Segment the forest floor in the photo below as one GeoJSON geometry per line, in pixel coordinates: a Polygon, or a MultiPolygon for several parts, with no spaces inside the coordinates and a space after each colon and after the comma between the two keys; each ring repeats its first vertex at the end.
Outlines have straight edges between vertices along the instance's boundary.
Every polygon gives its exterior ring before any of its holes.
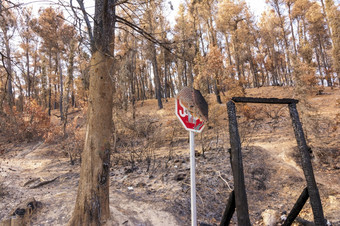
{"type": "MultiPolygon", "coordinates": [[[[188,135],[174,114],[174,99],[169,99],[164,105],[164,109],[158,110],[156,100],[137,101],[134,120],[129,107],[128,113],[122,110],[115,112],[116,144],[111,156],[110,205],[112,220],[111,225],[190,225],[190,168],[188,135]]],[[[239,128],[242,144],[242,153],[250,218],[253,225],[263,225],[262,214],[269,211],[278,217],[289,212],[306,185],[300,162],[300,158],[287,106],[250,104],[237,104],[239,128]]],[[[70,165],[70,158],[63,142],[8,142],[5,134],[0,134],[0,221],[19,203],[29,197],[33,197],[42,204],[31,220],[31,225],[65,225],[70,218],[75,203],[80,167],[80,159],[78,154],[74,165],[70,165]]],[[[334,225],[340,225],[340,88],[325,88],[322,94],[308,97],[307,101],[309,105],[298,104],[300,116],[304,126],[308,144],[311,148],[312,162],[325,216],[334,225]]],[[[230,148],[226,104],[217,105],[214,96],[208,96],[209,110],[209,123],[201,134],[196,134],[196,164],[197,212],[198,222],[203,222],[209,225],[219,225],[229,194],[233,188],[233,181],[228,150],[230,148]]],[[[292,89],[285,87],[264,87],[256,89],[246,89],[246,96],[256,97],[294,98],[292,89]]],[[[84,137],[85,115],[81,112],[72,115],[71,119],[75,124],[80,137],[84,137]]],[[[308,201],[299,216],[307,221],[314,221],[311,208],[308,201]]],[[[236,213],[232,219],[232,226],[237,224],[236,213]]],[[[58,126],[58,118],[53,118],[51,122],[58,126]]],[[[225,104],[227,98],[222,96],[225,104]]]]}

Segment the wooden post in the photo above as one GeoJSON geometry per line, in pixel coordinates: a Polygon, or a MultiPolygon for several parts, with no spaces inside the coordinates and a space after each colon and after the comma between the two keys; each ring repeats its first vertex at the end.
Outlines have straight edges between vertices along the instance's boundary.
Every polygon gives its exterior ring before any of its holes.
{"type": "Polygon", "coordinates": [[[287,218],[282,226],[290,226],[294,221],[297,216],[298,216],[304,205],[308,199],[309,195],[308,192],[308,188],[306,187],[303,191],[294,205],[287,218]]]}
{"type": "Polygon", "coordinates": [[[233,215],[235,210],[235,195],[234,190],[230,193],[229,197],[228,202],[227,202],[225,210],[221,221],[220,226],[228,226],[233,215]]]}
{"type": "Polygon", "coordinates": [[[326,222],[324,218],[322,205],[318,190],[314,176],[312,165],[310,158],[309,149],[306,143],[303,130],[296,107],[296,103],[292,103],[288,105],[296,139],[302,158],[302,166],[307,183],[307,186],[313,213],[314,217],[314,221],[315,225],[320,226],[326,225],[326,222]]]}
{"type": "Polygon", "coordinates": [[[231,148],[231,159],[234,182],[235,200],[237,215],[238,225],[247,226],[251,226],[249,216],[247,199],[245,187],[243,168],[240,139],[238,129],[236,114],[236,110],[234,102],[230,101],[227,104],[229,123],[230,142],[231,148]]]}

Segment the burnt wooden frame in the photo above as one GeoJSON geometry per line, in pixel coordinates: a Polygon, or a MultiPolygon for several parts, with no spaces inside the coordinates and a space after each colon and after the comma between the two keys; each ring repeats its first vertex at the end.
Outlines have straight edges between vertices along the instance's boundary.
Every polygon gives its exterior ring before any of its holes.
{"type": "Polygon", "coordinates": [[[288,104],[289,111],[293,126],[295,135],[302,160],[302,166],[307,184],[307,186],[297,201],[295,205],[289,214],[284,224],[285,225],[291,225],[294,220],[299,213],[309,196],[314,218],[314,223],[318,226],[324,226],[326,222],[325,221],[320,197],[313,171],[308,147],[305,139],[303,130],[296,107],[298,100],[294,99],[261,98],[241,97],[233,97],[232,100],[227,103],[227,107],[229,122],[229,127],[231,151],[231,163],[234,181],[234,189],[233,194],[231,194],[225,211],[223,220],[220,225],[228,225],[230,221],[231,217],[236,207],[237,215],[238,225],[246,226],[251,225],[250,223],[244,177],[242,158],[240,136],[239,137],[235,103],[252,103],[275,104],[288,104]],[[231,205],[234,201],[235,205],[231,205]]]}

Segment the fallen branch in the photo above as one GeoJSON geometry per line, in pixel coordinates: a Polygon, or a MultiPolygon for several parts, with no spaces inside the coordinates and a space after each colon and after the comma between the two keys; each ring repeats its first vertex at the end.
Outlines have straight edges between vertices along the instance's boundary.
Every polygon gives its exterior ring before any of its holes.
{"type": "MultiPolygon", "coordinates": [[[[72,112],[71,112],[66,115],[70,115],[81,111],[82,110],[77,110],[72,112]]],[[[58,118],[62,117],[61,116],[56,114],[52,114],[58,118]]]]}
{"type": "Polygon", "coordinates": [[[36,180],[40,180],[40,178],[34,178],[32,179],[31,179],[26,182],[21,186],[25,187],[28,186],[29,184],[33,184],[31,183],[38,181],[36,180]]]}
{"type": "Polygon", "coordinates": [[[217,173],[218,171],[218,176],[226,183],[230,191],[232,191],[232,190],[227,181],[222,177],[220,172],[218,170],[217,173]]]}
{"type": "Polygon", "coordinates": [[[295,220],[295,221],[304,226],[315,226],[315,224],[314,223],[304,219],[300,217],[297,217],[295,220]]]}
{"type": "Polygon", "coordinates": [[[28,187],[31,189],[34,189],[50,183],[54,181],[60,177],[58,176],[50,180],[44,180],[40,178],[40,180],[41,182],[32,186],[28,187]]]}

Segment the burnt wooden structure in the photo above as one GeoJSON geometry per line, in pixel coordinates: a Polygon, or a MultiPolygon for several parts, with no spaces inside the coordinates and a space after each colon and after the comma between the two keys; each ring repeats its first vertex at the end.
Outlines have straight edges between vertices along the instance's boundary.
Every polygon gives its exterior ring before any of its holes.
{"type": "Polygon", "coordinates": [[[0,226],[17,226],[30,225],[30,221],[34,212],[37,210],[39,202],[37,202],[33,197],[25,200],[18,205],[9,213],[7,217],[6,217],[0,222],[0,226]]]}
{"type": "Polygon", "coordinates": [[[227,107],[229,123],[230,142],[231,148],[230,152],[231,158],[231,163],[234,181],[234,191],[230,194],[228,202],[224,213],[220,225],[229,225],[232,216],[236,207],[238,225],[246,226],[251,225],[249,217],[248,206],[245,186],[241,148],[240,135],[239,137],[235,103],[251,103],[274,104],[287,104],[288,106],[294,130],[295,135],[302,160],[302,166],[305,177],[307,183],[307,187],[303,191],[289,214],[283,225],[291,225],[300,212],[309,196],[313,212],[315,225],[320,226],[326,225],[319,193],[315,179],[310,158],[309,149],[307,145],[302,127],[296,107],[298,100],[294,99],[261,98],[241,97],[233,97],[232,100],[227,103],[227,107]]]}

